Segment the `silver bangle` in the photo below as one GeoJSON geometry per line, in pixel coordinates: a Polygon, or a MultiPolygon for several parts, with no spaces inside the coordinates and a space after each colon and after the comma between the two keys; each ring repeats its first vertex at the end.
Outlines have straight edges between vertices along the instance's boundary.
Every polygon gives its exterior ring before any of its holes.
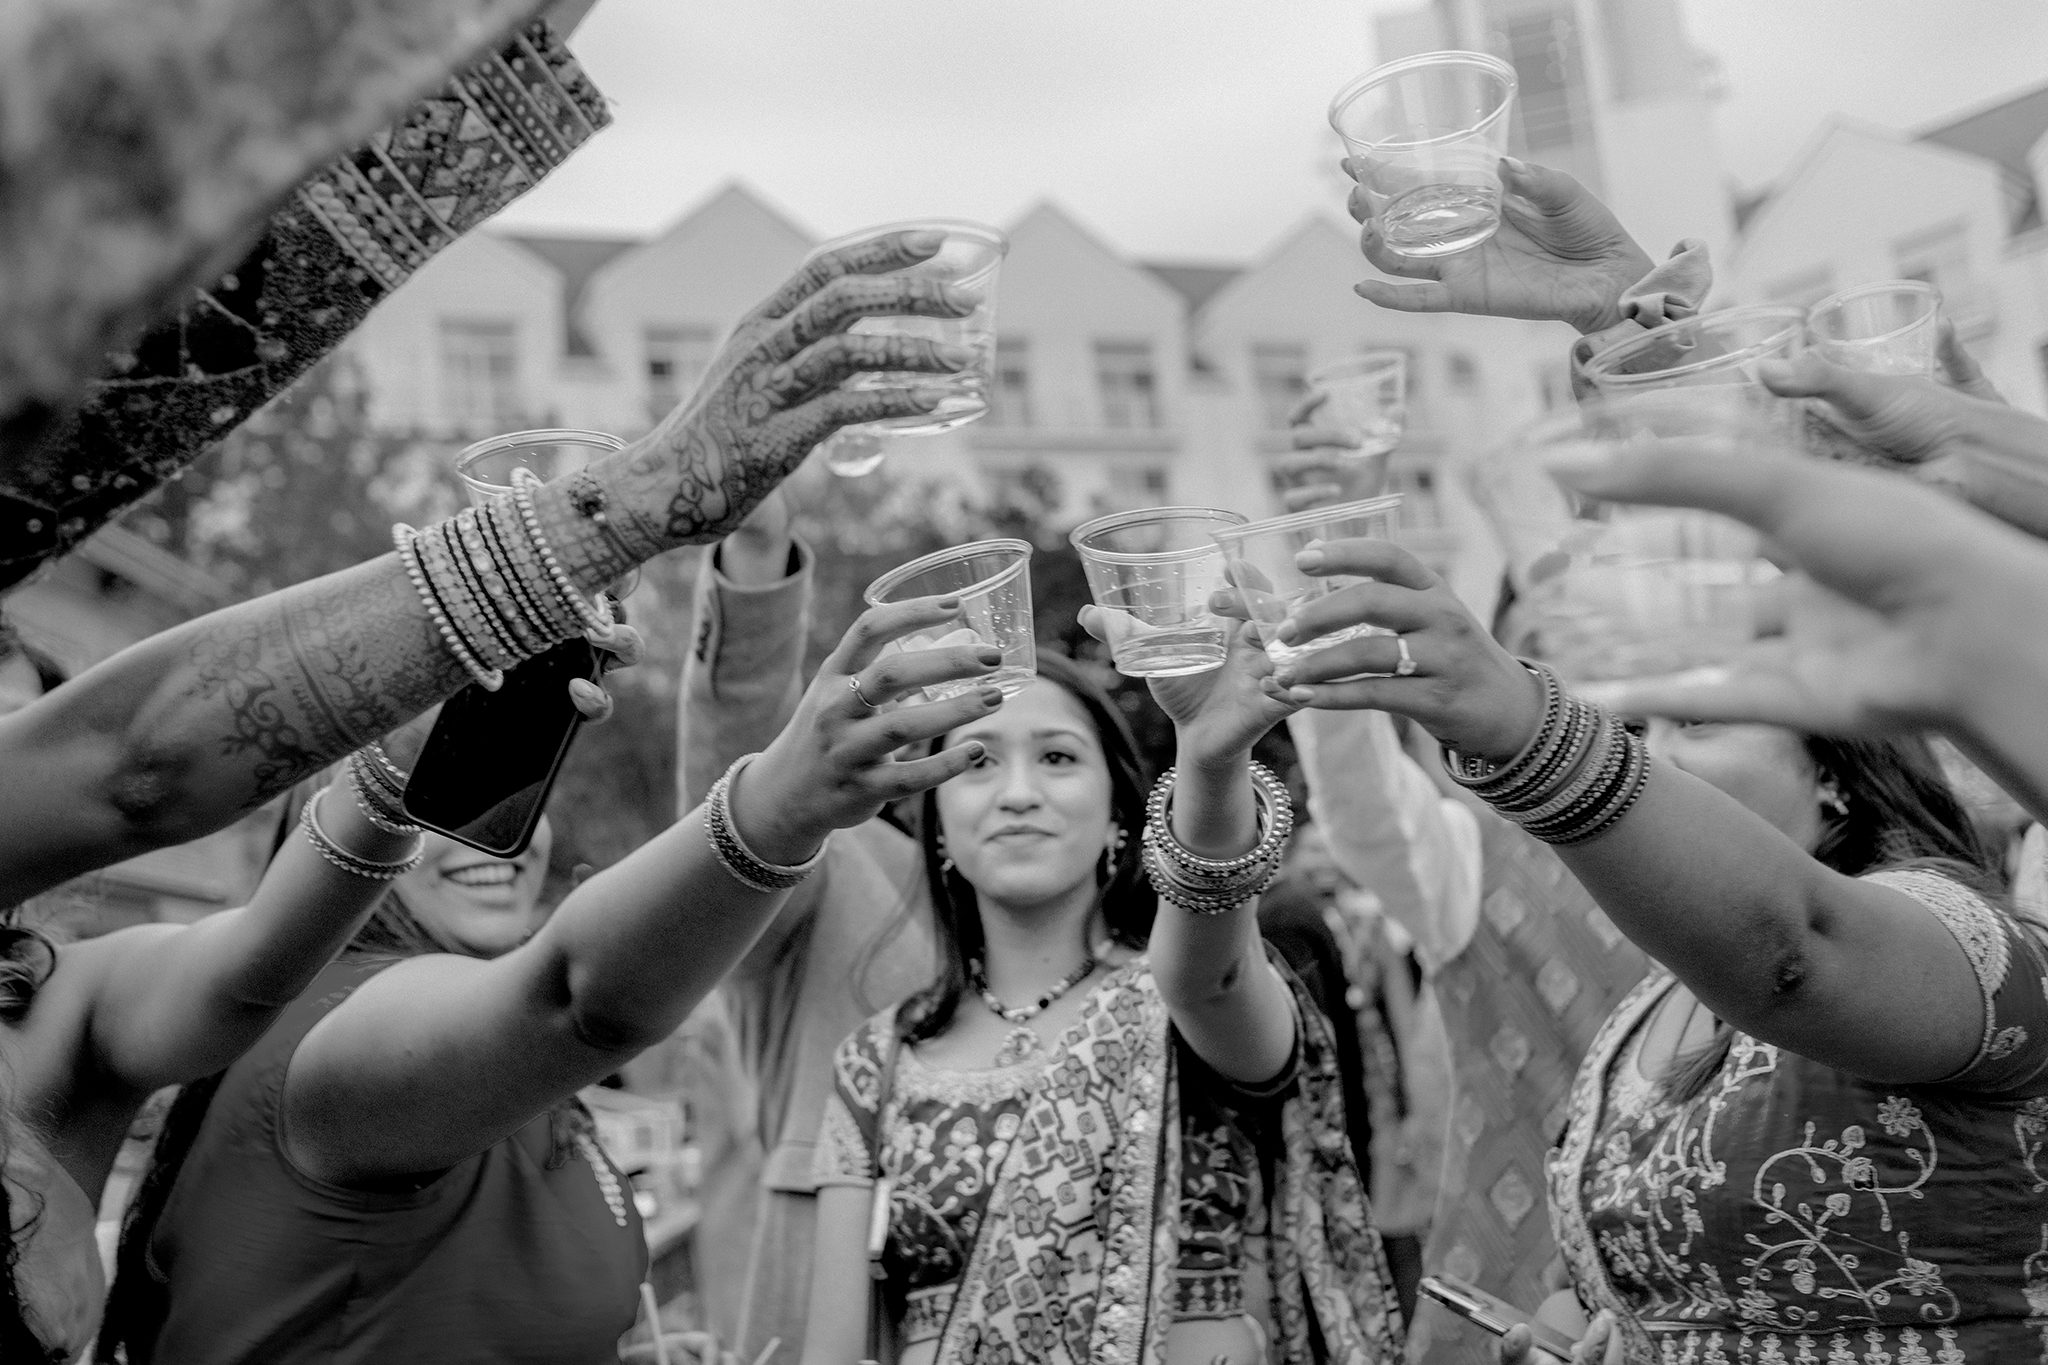
{"type": "MultiPolygon", "coordinates": [[[[372,825],[388,833],[402,835],[420,833],[420,825],[407,819],[403,806],[403,778],[394,780],[365,747],[350,754],[344,766],[358,809],[372,825]]],[[[395,768],[385,757],[382,764],[395,768]]]]}
{"type": "Polygon", "coordinates": [[[829,845],[829,837],[809,859],[797,865],[777,865],[760,858],[744,842],[734,824],[730,809],[730,788],[742,769],[759,755],[749,754],[736,759],[708,792],[703,807],[706,832],[714,851],[730,876],[751,889],[764,893],[785,891],[799,884],[819,866],[829,845]]]}
{"type": "Polygon", "coordinates": [[[602,634],[612,629],[616,623],[609,602],[601,593],[591,600],[580,593],[546,537],[533,501],[533,489],[542,486],[542,480],[529,469],[522,466],[512,472],[513,499],[532,545],[559,594],[588,631],[602,634]]]}
{"type": "Polygon", "coordinates": [[[1169,771],[1154,788],[1142,837],[1143,866],[1160,898],[1193,914],[1221,914],[1263,893],[1279,875],[1282,857],[1293,826],[1291,799],[1277,777],[1261,764],[1250,764],[1261,827],[1258,840],[1249,852],[1229,860],[1208,859],[1188,850],[1171,829],[1171,795],[1177,774],[1169,771]]]}
{"type": "Polygon", "coordinates": [[[316,811],[319,800],[332,788],[324,787],[308,799],[301,811],[300,826],[309,841],[327,862],[344,873],[370,881],[385,882],[395,880],[418,868],[424,859],[424,837],[418,835],[412,853],[404,859],[388,862],[367,859],[341,846],[321,826],[316,811]]]}

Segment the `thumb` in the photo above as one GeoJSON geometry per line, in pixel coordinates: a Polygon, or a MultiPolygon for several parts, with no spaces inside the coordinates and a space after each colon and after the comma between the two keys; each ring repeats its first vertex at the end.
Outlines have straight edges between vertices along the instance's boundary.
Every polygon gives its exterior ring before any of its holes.
{"type": "Polygon", "coordinates": [[[1768,360],[1757,363],[1755,373],[1759,381],[1774,394],[1783,397],[1822,397],[1852,411],[1860,411],[1862,406],[1853,401],[1853,397],[1866,391],[1870,377],[1829,362],[1816,352],[1808,351],[1788,360],[1768,360]]]}
{"type": "Polygon", "coordinates": [[[1572,208],[1585,198],[1587,192],[1577,180],[1565,172],[1525,162],[1513,157],[1503,157],[1499,164],[1504,187],[1546,214],[1557,214],[1572,208]]]}

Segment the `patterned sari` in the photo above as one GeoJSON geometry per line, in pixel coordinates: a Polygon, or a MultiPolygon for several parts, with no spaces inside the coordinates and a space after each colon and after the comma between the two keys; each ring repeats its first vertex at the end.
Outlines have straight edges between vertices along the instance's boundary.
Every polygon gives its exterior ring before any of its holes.
{"type": "MultiPolygon", "coordinates": [[[[1021,1124],[1000,1171],[938,1348],[938,1360],[983,1365],[1105,1365],[1162,1361],[1172,1313],[1180,1180],[1179,1100],[1169,1015],[1142,957],[1115,972],[1093,993],[1025,1102],[1021,1124]]],[[[1272,1194],[1271,1272],[1276,1359],[1298,1365],[1321,1359],[1374,1365],[1399,1359],[1400,1318],[1364,1192],[1347,1146],[1333,1041],[1327,1024],[1290,979],[1300,1022],[1298,1080],[1282,1105],[1282,1153],[1272,1194]]]]}

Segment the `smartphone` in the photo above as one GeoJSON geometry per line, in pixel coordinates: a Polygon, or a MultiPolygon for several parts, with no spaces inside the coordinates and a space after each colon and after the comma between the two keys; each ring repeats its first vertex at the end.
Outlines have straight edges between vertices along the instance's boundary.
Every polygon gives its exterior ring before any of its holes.
{"type": "Polygon", "coordinates": [[[526,849],[544,811],[546,800],[583,720],[569,693],[567,684],[578,677],[596,682],[603,671],[603,653],[586,640],[576,637],[506,671],[504,685],[494,693],[472,683],[444,704],[411,770],[402,801],[409,820],[495,857],[514,858],[526,849]]]}
{"type": "Polygon", "coordinates": [[[1576,1343],[1556,1330],[1536,1323],[1530,1315],[1501,1299],[1465,1282],[1449,1276],[1426,1276],[1419,1282],[1420,1293],[1497,1337],[1519,1324],[1527,1325],[1531,1331],[1535,1348],[1555,1357],[1559,1362],[1568,1362],[1576,1343]]]}

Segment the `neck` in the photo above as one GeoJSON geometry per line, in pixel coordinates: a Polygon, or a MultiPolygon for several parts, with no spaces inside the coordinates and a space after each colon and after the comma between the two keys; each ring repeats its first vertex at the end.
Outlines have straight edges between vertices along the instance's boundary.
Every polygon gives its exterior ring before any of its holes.
{"type": "Polygon", "coordinates": [[[1075,969],[1085,952],[1091,951],[1100,926],[1093,923],[1097,893],[1093,878],[1052,901],[1019,908],[983,899],[980,908],[984,939],[983,966],[990,991],[1007,1003],[1022,1003],[1039,996],[1075,969]]]}

